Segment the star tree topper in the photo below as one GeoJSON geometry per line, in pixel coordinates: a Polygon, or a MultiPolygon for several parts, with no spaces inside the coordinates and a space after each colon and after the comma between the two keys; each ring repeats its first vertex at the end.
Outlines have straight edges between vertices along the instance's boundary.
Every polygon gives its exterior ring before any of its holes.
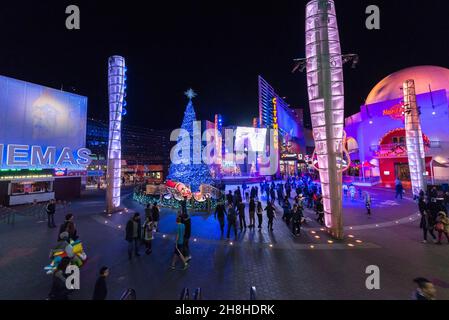
{"type": "Polygon", "coordinates": [[[192,88],[191,88],[187,90],[184,94],[191,100],[197,96],[197,95],[192,88]]]}

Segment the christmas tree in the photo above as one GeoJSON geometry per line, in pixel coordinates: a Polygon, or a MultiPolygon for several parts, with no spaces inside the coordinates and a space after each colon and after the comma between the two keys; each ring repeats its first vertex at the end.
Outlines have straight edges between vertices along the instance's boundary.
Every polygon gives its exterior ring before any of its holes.
{"type": "Polygon", "coordinates": [[[194,159],[193,136],[193,125],[196,120],[196,116],[193,105],[192,100],[196,95],[192,89],[190,89],[184,94],[189,98],[181,128],[187,131],[190,136],[190,164],[179,164],[171,163],[169,170],[169,174],[168,179],[189,185],[193,193],[194,192],[199,191],[200,185],[203,184],[211,184],[213,181],[211,175],[209,166],[201,162],[200,164],[194,164],[193,159],[194,159]]]}

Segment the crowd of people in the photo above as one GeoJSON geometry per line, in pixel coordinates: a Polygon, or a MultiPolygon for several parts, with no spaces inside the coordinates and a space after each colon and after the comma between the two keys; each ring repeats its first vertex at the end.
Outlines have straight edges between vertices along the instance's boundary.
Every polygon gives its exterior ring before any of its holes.
{"type": "MultiPolygon", "coordinates": [[[[74,216],[73,214],[68,213],[59,228],[56,246],[50,250],[50,258],[53,259],[57,253],[61,259],[55,259],[59,262],[50,270],[52,275],[52,282],[50,291],[47,300],[69,300],[69,296],[74,292],[74,288],[72,288],[67,285],[69,275],[66,270],[71,265],[79,267],[85,263],[87,257],[83,251],[79,254],[76,249],[78,247],[82,248],[79,238],[74,216]]],[[[103,266],[100,270],[94,287],[92,300],[105,300],[107,297],[107,290],[106,279],[109,274],[109,267],[103,266]]],[[[56,226],[54,218],[56,214],[56,201],[53,199],[47,203],[46,208],[48,219],[48,228],[56,228],[56,226]]]]}
{"type": "MultiPolygon", "coordinates": [[[[264,224],[264,213],[266,213],[266,228],[272,233],[277,208],[283,212],[282,219],[289,228],[293,236],[300,236],[302,227],[306,220],[303,213],[306,208],[316,210],[316,221],[320,224],[324,224],[324,210],[320,187],[308,175],[297,177],[290,177],[284,181],[278,182],[263,182],[258,186],[249,186],[245,184],[239,186],[234,190],[229,190],[223,202],[219,202],[214,213],[214,218],[218,221],[221,234],[229,240],[232,234],[238,241],[238,230],[257,229],[261,230],[264,224]],[[266,206],[262,206],[262,197],[266,202],[266,206]]],[[[436,188],[432,188],[427,192],[421,191],[417,200],[421,216],[420,227],[423,232],[423,242],[427,243],[429,233],[436,244],[442,244],[444,236],[449,244],[449,219],[448,215],[449,201],[449,193],[439,194],[436,188]]],[[[130,260],[135,256],[140,256],[140,248],[144,246],[146,255],[152,254],[152,243],[154,235],[158,231],[160,216],[160,209],[157,203],[145,207],[145,219],[142,224],[140,213],[134,213],[126,224],[125,238],[128,243],[128,256],[130,260]]],[[[190,215],[187,209],[187,199],[180,201],[180,209],[176,217],[176,235],[173,254],[170,265],[171,269],[176,270],[176,264],[181,261],[183,270],[187,269],[192,258],[190,252],[189,244],[192,228],[190,215]]],[[[66,288],[67,275],[64,271],[77,256],[69,256],[62,259],[53,273],[53,279],[49,299],[58,300],[67,300],[72,290],[66,288]]],[[[77,241],[79,238],[73,214],[67,214],[59,229],[58,236],[58,243],[54,250],[65,247],[72,241],[77,241]]],[[[371,195],[352,185],[343,184],[343,193],[345,198],[350,197],[353,201],[358,193],[359,199],[364,200],[368,215],[371,215],[371,195]]],[[[93,299],[100,300],[106,299],[107,293],[106,279],[109,274],[109,268],[102,267],[95,285],[93,299]]],[[[416,280],[418,288],[415,294],[415,299],[434,299],[432,284],[423,277],[416,280]]],[[[51,200],[46,207],[49,228],[55,228],[56,201],[51,200]]],[[[402,197],[403,192],[402,185],[396,184],[396,198],[402,197]]]]}
{"type": "Polygon", "coordinates": [[[434,243],[441,245],[443,234],[449,243],[449,220],[448,216],[449,200],[449,193],[446,192],[444,195],[439,195],[437,190],[434,186],[426,194],[422,189],[418,198],[418,206],[421,216],[420,227],[423,232],[423,243],[427,243],[428,239],[428,234],[430,234],[433,239],[434,243]],[[436,231],[438,235],[436,236],[434,231],[436,231]]]}

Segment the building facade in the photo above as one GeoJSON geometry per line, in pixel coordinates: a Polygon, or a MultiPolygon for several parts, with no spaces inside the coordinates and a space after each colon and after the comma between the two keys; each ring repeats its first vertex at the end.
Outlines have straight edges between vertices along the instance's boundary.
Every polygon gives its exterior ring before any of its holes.
{"type": "Polygon", "coordinates": [[[404,99],[402,89],[404,81],[415,80],[418,109],[419,109],[424,144],[426,175],[430,183],[448,183],[449,176],[449,69],[431,66],[420,66],[402,70],[387,77],[374,87],[367,99],[365,105],[361,106],[360,112],[346,119],[345,129],[348,137],[348,146],[354,163],[358,164],[358,169],[352,173],[365,178],[376,178],[382,183],[392,186],[397,178],[409,185],[410,175],[407,149],[404,110],[404,99]]]}

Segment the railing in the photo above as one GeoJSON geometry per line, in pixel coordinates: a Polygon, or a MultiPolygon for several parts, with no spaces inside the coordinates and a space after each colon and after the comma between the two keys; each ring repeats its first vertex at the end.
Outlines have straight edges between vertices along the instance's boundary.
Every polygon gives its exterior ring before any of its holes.
{"type": "Polygon", "coordinates": [[[127,289],[122,295],[120,299],[121,300],[136,300],[136,294],[135,290],[130,288],[131,289],[127,289]]]}
{"type": "MultiPolygon", "coordinates": [[[[183,290],[181,292],[180,300],[190,300],[190,293],[188,288],[183,288],[183,290]]],[[[193,300],[202,300],[202,292],[201,288],[197,288],[193,296],[193,300]]]]}
{"type": "Polygon", "coordinates": [[[197,288],[195,291],[195,293],[193,299],[194,300],[202,300],[202,292],[201,288],[197,288]]]}
{"type": "Polygon", "coordinates": [[[183,288],[183,290],[181,292],[180,300],[190,300],[189,289],[187,288],[183,288]]]}
{"type": "Polygon", "coordinates": [[[351,182],[354,183],[369,183],[373,184],[380,183],[381,179],[380,177],[366,177],[348,176],[344,176],[343,181],[345,183],[351,182]]]}
{"type": "Polygon", "coordinates": [[[250,289],[250,300],[257,300],[256,295],[256,287],[254,286],[253,285],[250,289]]]}

